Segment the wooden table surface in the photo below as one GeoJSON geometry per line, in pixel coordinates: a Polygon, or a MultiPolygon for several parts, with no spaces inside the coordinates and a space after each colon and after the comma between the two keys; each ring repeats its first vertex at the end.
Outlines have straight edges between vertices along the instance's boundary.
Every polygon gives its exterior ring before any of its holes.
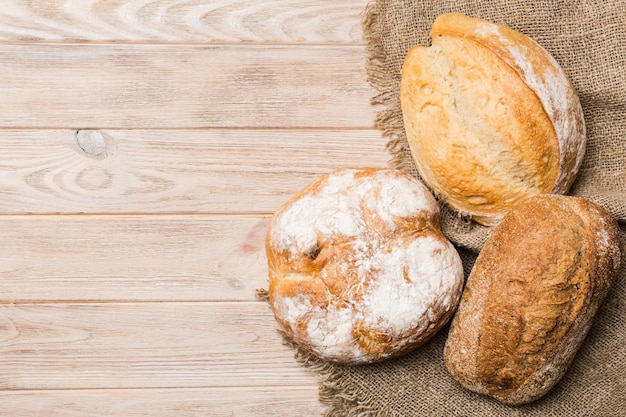
{"type": "Polygon", "coordinates": [[[293,194],[319,175],[342,167],[386,166],[389,159],[380,132],[373,127],[375,110],[368,101],[375,93],[366,80],[361,16],[368,0],[1,0],[0,11],[0,416],[125,416],[316,416],[321,412],[315,376],[294,362],[292,350],[282,345],[268,305],[255,299],[255,289],[266,286],[267,271],[263,242],[269,215],[293,194]]]}

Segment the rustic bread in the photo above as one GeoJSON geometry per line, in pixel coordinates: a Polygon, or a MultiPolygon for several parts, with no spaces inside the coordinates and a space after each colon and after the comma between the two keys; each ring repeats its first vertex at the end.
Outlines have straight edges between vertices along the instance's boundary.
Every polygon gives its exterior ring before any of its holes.
{"type": "Polygon", "coordinates": [[[522,34],[504,26],[455,13],[438,16],[431,29],[432,47],[415,46],[408,52],[402,70],[400,97],[406,134],[417,169],[425,183],[444,201],[461,213],[470,215],[478,222],[485,225],[495,225],[509,209],[530,196],[549,193],[564,194],[570,187],[582,161],[585,147],[585,128],[582,109],[577,94],[559,64],[541,46],[522,34]]]}
{"type": "Polygon", "coordinates": [[[386,169],[340,170],[324,176],[309,185],[282,206],[273,216],[267,230],[266,243],[269,277],[269,301],[277,321],[294,342],[325,360],[349,364],[369,363],[400,355],[422,344],[450,319],[460,299],[464,277],[460,258],[454,247],[441,233],[438,222],[439,208],[433,196],[423,184],[401,171],[386,169]]]}
{"type": "Polygon", "coordinates": [[[453,377],[470,390],[489,395],[505,403],[522,404],[538,399],[551,389],[564,374],[586,335],[596,312],[606,295],[620,262],[620,232],[616,223],[601,207],[582,199],[568,196],[544,195],[531,198],[509,212],[493,232],[478,257],[469,277],[457,312],[452,322],[444,352],[445,365],[453,377]]]}

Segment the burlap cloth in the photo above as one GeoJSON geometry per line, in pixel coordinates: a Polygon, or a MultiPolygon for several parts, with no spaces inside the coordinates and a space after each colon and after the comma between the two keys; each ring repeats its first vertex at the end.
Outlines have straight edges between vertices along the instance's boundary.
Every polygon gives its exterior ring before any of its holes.
{"type": "MultiPolygon", "coordinates": [[[[626,0],[529,0],[459,1],[419,0],[407,1],[379,0],[367,5],[363,20],[369,55],[367,66],[370,82],[380,93],[372,102],[383,107],[375,122],[388,140],[394,166],[417,175],[412,162],[403,128],[399,99],[400,70],[407,50],[415,44],[430,45],[429,31],[433,21],[441,13],[454,11],[504,24],[529,36],[549,51],[563,67],[579,94],[584,111],[588,135],[588,143],[582,168],[570,193],[602,204],[619,222],[624,233],[626,224],[626,0]]],[[[318,373],[320,384],[320,400],[327,405],[326,416],[539,416],[543,417],[584,416],[626,416],[626,267],[623,266],[582,347],[564,378],[543,398],[531,404],[519,407],[506,406],[494,400],[465,390],[450,377],[443,364],[442,353],[448,329],[444,329],[423,346],[405,357],[373,365],[349,367],[326,363],[296,348],[296,360],[318,373]]],[[[444,231],[460,250],[468,273],[490,230],[460,217],[443,206],[442,223],[444,231]]]]}

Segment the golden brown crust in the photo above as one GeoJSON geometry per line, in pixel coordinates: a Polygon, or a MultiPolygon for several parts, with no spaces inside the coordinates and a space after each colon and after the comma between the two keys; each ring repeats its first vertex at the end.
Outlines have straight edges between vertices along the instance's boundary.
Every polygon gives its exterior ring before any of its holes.
{"type": "Polygon", "coordinates": [[[552,122],[557,138],[560,156],[559,174],[553,186],[552,193],[563,194],[567,192],[574,180],[584,155],[586,139],[584,117],[577,93],[562,69],[550,54],[530,38],[510,28],[470,17],[457,13],[450,13],[441,16],[435,21],[431,33],[433,37],[439,34],[464,37],[479,43],[495,54],[518,73],[520,77],[538,97],[545,112],[552,122]]]}
{"type": "Polygon", "coordinates": [[[544,395],[562,377],[583,340],[619,266],[621,236],[617,224],[607,213],[593,203],[574,197],[548,195],[534,197],[511,211],[496,228],[481,252],[470,275],[458,310],[453,320],[444,353],[445,363],[453,377],[469,389],[492,396],[506,403],[519,404],[533,401],[544,395]]]}
{"type": "Polygon", "coordinates": [[[439,209],[433,197],[423,185],[401,171],[378,169],[341,170],[321,177],[292,198],[275,213],[270,222],[266,239],[266,252],[268,261],[270,305],[279,324],[296,343],[324,359],[345,364],[367,363],[401,355],[425,342],[450,319],[460,296],[463,279],[462,265],[456,251],[439,229],[438,217],[439,209]]]}
{"type": "Polygon", "coordinates": [[[585,140],[584,118],[577,95],[563,71],[549,54],[532,40],[510,28],[459,14],[443,14],[432,24],[432,47],[416,46],[409,51],[402,69],[400,95],[406,133],[420,175],[436,194],[458,211],[469,214],[482,224],[493,225],[512,207],[527,198],[538,194],[567,192],[583,159],[585,140]]]}

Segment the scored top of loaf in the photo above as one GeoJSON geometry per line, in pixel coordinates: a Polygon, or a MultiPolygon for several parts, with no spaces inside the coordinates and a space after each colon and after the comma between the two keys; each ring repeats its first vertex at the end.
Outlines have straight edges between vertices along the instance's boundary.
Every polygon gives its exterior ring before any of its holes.
{"type": "Polygon", "coordinates": [[[480,224],[493,225],[512,207],[534,194],[563,193],[569,189],[582,160],[585,144],[585,130],[582,110],[576,93],[560,66],[543,48],[524,35],[504,26],[454,13],[441,15],[434,23],[431,31],[432,47],[412,47],[404,62],[400,92],[405,129],[414,160],[422,178],[441,199],[460,212],[472,215],[480,224]]]}
{"type": "Polygon", "coordinates": [[[574,179],[572,172],[577,172],[584,155],[586,136],[583,111],[577,94],[563,69],[550,53],[529,37],[506,26],[470,17],[457,13],[448,13],[436,19],[431,30],[431,36],[443,35],[469,38],[488,48],[515,70],[526,84],[537,94],[548,116],[552,122],[558,139],[560,154],[560,170],[552,192],[558,194],[566,193],[574,179]]]}

